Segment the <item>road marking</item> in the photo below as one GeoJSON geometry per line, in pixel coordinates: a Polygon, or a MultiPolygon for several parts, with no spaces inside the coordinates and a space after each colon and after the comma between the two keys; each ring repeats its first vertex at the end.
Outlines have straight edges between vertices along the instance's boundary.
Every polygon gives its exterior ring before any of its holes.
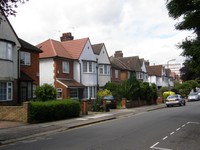
{"type": "Polygon", "coordinates": [[[200,122],[189,122],[188,125],[189,123],[194,124],[200,124],[200,122]]]}
{"type": "Polygon", "coordinates": [[[164,148],[158,147],[155,146],[159,144],[159,142],[156,143],[150,147],[151,149],[158,150],[173,150],[171,149],[164,148]]]}
{"type": "MultiPolygon", "coordinates": [[[[183,128],[187,125],[191,124],[195,124],[200,125],[200,122],[186,122],[188,123],[184,124],[180,127],[176,129],[176,131],[172,132],[169,134],[172,135],[176,133],[177,130],[178,131],[182,129],[180,128],[183,128]]],[[[156,143],[150,147],[151,149],[158,150],[172,150],[174,149],[170,149],[159,147],[155,147],[160,143],[158,142],[156,143]]],[[[167,136],[165,136],[162,140],[164,141],[165,140],[169,137],[167,136]]]]}
{"type": "Polygon", "coordinates": [[[162,139],[164,140],[168,138],[169,137],[167,136],[162,139]]]}
{"type": "Polygon", "coordinates": [[[156,143],[149,148],[154,148],[155,146],[159,144],[159,142],[156,143]]]}
{"type": "Polygon", "coordinates": [[[164,148],[158,147],[153,147],[154,150],[156,149],[157,150],[173,150],[171,149],[164,148]]]}

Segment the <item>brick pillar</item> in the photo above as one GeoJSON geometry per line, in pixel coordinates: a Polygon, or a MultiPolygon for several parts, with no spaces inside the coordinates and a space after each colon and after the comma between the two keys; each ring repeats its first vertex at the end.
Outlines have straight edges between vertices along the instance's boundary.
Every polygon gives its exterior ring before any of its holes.
{"type": "Polygon", "coordinates": [[[103,99],[103,111],[106,111],[106,100],[103,99]]]}
{"type": "Polygon", "coordinates": [[[24,102],[23,105],[25,111],[24,112],[24,122],[29,123],[31,122],[30,117],[30,102],[24,102]]]}
{"type": "Polygon", "coordinates": [[[86,100],[82,100],[81,102],[82,110],[82,115],[88,115],[88,102],[86,100]]]}
{"type": "Polygon", "coordinates": [[[121,103],[122,108],[126,108],[126,98],[122,98],[121,103]]]}

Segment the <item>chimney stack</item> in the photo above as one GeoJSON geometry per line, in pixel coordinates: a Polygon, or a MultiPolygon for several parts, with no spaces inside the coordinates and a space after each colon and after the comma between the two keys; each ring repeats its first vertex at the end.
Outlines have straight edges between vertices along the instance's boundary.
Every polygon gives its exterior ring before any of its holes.
{"type": "Polygon", "coordinates": [[[68,33],[63,33],[61,37],[60,38],[61,42],[66,41],[73,40],[74,38],[74,36],[72,36],[71,32],[66,32],[68,33]]]}
{"type": "Polygon", "coordinates": [[[117,58],[123,58],[123,54],[121,50],[117,51],[115,51],[114,57],[117,58]]]}

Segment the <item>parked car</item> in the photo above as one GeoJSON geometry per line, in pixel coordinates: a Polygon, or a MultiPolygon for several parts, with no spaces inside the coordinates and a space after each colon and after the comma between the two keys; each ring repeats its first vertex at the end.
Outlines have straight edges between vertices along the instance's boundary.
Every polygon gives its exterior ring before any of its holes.
{"type": "Polygon", "coordinates": [[[117,105],[115,98],[112,96],[106,96],[102,99],[106,100],[107,107],[111,108],[112,109],[116,109],[117,105]]]}
{"type": "Polygon", "coordinates": [[[200,100],[200,96],[197,92],[193,92],[189,94],[188,97],[188,101],[199,101],[200,100]]]}
{"type": "Polygon", "coordinates": [[[181,106],[186,104],[186,100],[180,95],[178,94],[174,94],[176,95],[171,95],[167,97],[166,102],[165,102],[167,107],[177,105],[181,106]]]}

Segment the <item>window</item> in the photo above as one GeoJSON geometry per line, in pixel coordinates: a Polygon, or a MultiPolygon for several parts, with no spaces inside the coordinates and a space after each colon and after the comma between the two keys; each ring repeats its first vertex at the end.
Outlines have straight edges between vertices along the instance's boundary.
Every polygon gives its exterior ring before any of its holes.
{"type": "Polygon", "coordinates": [[[34,83],[33,85],[33,98],[36,98],[35,92],[37,87],[34,83]]]}
{"type": "Polygon", "coordinates": [[[31,65],[31,54],[28,52],[20,52],[21,55],[20,60],[21,65],[31,65]]]}
{"type": "Polygon", "coordinates": [[[104,71],[103,66],[99,66],[99,73],[102,74],[103,74],[103,69],[104,71]]]}
{"type": "Polygon", "coordinates": [[[96,87],[92,86],[88,87],[87,86],[84,90],[84,97],[90,99],[91,98],[95,98],[96,96],[95,97],[96,93],[96,87]]]}
{"type": "Polygon", "coordinates": [[[119,74],[118,70],[115,70],[115,78],[119,78],[119,74]]]}
{"type": "Polygon", "coordinates": [[[12,44],[7,42],[1,41],[0,42],[0,59],[3,59],[12,60],[12,56],[13,58],[12,54],[13,56],[13,48],[12,44]]]}
{"type": "Polygon", "coordinates": [[[96,73],[96,63],[94,62],[89,61],[87,62],[88,61],[83,61],[83,72],[86,73],[96,73]]]}
{"type": "Polygon", "coordinates": [[[12,86],[12,82],[0,82],[0,101],[12,100],[12,93],[13,89],[12,86]]]}
{"type": "Polygon", "coordinates": [[[70,98],[78,99],[78,89],[72,89],[74,88],[70,89],[70,98]]]}
{"type": "Polygon", "coordinates": [[[57,88],[57,99],[62,99],[62,88],[57,88]]]}
{"type": "Polygon", "coordinates": [[[69,73],[69,62],[65,61],[63,61],[62,64],[62,69],[63,73],[69,73]]]}
{"type": "Polygon", "coordinates": [[[99,68],[99,73],[103,75],[110,75],[110,66],[108,65],[100,65],[99,68]]]}
{"type": "Polygon", "coordinates": [[[87,72],[87,62],[85,60],[83,63],[83,72],[87,72]]]}

